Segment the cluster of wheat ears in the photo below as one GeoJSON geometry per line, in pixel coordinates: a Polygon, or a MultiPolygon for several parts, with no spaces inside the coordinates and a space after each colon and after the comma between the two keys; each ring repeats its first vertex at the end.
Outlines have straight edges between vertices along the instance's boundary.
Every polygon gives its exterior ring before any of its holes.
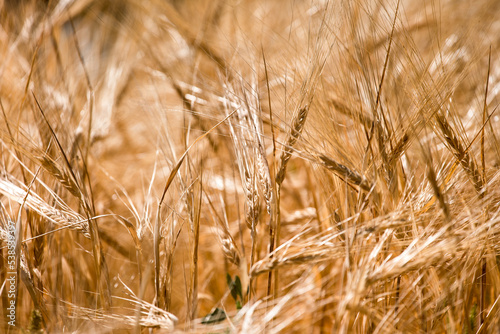
{"type": "Polygon", "coordinates": [[[97,0],[0,0],[0,280],[1,331],[41,333],[77,332],[116,333],[126,332],[363,333],[487,333],[500,331],[500,111],[500,3],[496,0],[459,1],[362,0],[344,1],[322,0],[150,0],[101,1],[97,0]],[[11,226],[15,226],[16,273],[15,328],[8,321],[7,259],[11,226]]]}

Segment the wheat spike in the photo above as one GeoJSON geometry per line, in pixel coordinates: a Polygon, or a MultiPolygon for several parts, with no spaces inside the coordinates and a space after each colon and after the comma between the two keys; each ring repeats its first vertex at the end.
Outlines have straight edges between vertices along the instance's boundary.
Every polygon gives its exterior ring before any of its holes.
{"type": "Polygon", "coordinates": [[[281,185],[286,175],[286,170],[288,162],[292,154],[293,150],[293,146],[295,145],[301,134],[308,114],[309,108],[308,104],[300,109],[297,114],[294,118],[293,123],[291,129],[286,138],[283,151],[280,157],[280,163],[276,177],[276,184],[281,185]]]}
{"type": "Polygon", "coordinates": [[[80,199],[82,195],[78,187],[68,173],[67,173],[57,165],[57,163],[48,157],[44,156],[45,157],[38,158],[45,170],[46,170],[60,182],[63,186],[66,189],[75,197],[80,199]]]}
{"type": "Polygon", "coordinates": [[[435,116],[438,124],[438,125],[450,149],[455,156],[457,160],[466,172],[475,188],[478,193],[480,193],[483,187],[483,180],[480,174],[479,170],[475,161],[468,151],[463,147],[462,143],[453,130],[446,118],[439,114],[435,116]]]}
{"type": "Polygon", "coordinates": [[[22,206],[23,202],[26,206],[35,212],[48,219],[58,226],[72,229],[81,232],[85,237],[90,238],[88,223],[88,220],[79,214],[67,208],[63,211],[55,208],[51,206],[41,199],[39,196],[32,192],[28,192],[17,186],[15,184],[3,177],[0,177],[0,193],[1,193],[22,206]]]}
{"type": "Polygon", "coordinates": [[[336,174],[341,178],[348,182],[358,186],[364,190],[369,192],[373,185],[365,178],[356,172],[328,157],[324,155],[320,155],[319,158],[321,159],[323,166],[332,171],[336,174]]]}

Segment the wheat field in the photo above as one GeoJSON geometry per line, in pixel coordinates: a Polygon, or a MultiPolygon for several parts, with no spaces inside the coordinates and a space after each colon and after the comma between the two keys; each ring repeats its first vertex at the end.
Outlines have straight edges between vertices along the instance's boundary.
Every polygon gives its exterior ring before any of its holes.
{"type": "Polygon", "coordinates": [[[60,0],[0,0],[0,260],[1,332],[10,333],[500,333],[500,123],[500,3],[496,0],[268,0],[60,0]]]}

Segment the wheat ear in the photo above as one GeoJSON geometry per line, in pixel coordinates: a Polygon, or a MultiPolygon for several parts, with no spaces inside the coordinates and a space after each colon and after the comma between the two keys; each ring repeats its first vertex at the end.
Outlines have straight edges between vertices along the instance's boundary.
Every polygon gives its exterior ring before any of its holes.
{"type": "Polygon", "coordinates": [[[308,104],[298,111],[297,115],[295,116],[291,130],[288,135],[284,145],[284,149],[280,157],[280,163],[276,177],[276,184],[281,185],[286,175],[286,169],[289,159],[291,158],[293,147],[298,140],[302,132],[308,114],[309,108],[308,104]]]}
{"type": "Polygon", "coordinates": [[[322,161],[322,165],[328,169],[332,171],[341,178],[350,183],[358,186],[366,191],[370,191],[373,185],[364,177],[356,172],[328,157],[324,155],[320,155],[319,157],[322,161]]]}
{"type": "Polygon", "coordinates": [[[455,156],[457,160],[468,175],[477,192],[480,193],[483,187],[483,181],[476,163],[472,156],[469,153],[463,146],[462,143],[449,123],[445,117],[437,113],[436,117],[437,123],[450,149],[455,156]]]}
{"type": "Polygon", "coordinates": [[[90,238],[88,222],[88,219],[68,209],[62,211],[51,206],[31,191],[28,195],[27,191],[17,186],[10,181],[2,177],[0,180],[0,192],[12,200],[22,205],[24,203],[29,208],[40,215],[48,219],[59,227],[68,228],[76,230],[82,233],[85,237],[90,238]]]}
{"type": "Polygon", "coordinates": [[[81,200],[82,195],[77,185],[66,171],[59,167],[57,163],[53,160],[47,156],[42,157],[38,158],[43,168],[58,180],[64,188],[68,190],[72,195],[81,200]]]}

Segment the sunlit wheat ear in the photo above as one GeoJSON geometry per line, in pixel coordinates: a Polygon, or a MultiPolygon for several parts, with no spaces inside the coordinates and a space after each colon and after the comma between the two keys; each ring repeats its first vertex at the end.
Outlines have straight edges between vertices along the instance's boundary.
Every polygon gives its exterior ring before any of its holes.
{"type": "Polygon", "coordinates": [[[436,120],[440,130],[450,149],[455,156],[457,160],[465,171],[469,177],[473,185],[478,193],[480,193],[483,187],[483,181],[476,163],[469,151],[464,148],[461,141],[449,123],[443,115],[437,113],[436,120]]]}
{"type": "Polygon", "coordinates": [[[280,157],[280,163],[276,177],[276,182],[279,186],[282,184],[285,178],[286,174],[286,170],[288,162],[291,157],[293,150],[294,145],[296,144],[301,134],[305,124],[309,110],[309,106],[307,105],[298,110],[298,112],[294,117],[290,132],[287,135],[282,153],[280,157]]]}
{"type": "MultiPolygon", "coordinates": [[[[228,122],[232,141],[233,141],[236,158],[236,164],[238,168],[245,196],[245,209],[246,223],[249,229],[253,230],[258,221],[261,212],[259,190],[258,189],[260,178],[265,186],[268,173],[267,175],[265,168],[266,163],[258,147],[260,138],[256,138],[255,130],[256,126],[251,119],[250,111],[247,104],[238,108],[235,119],[228,122]]],[[[235,96],[234,89],[228,83],[227,93],[230,99],[235,96]]],[[[227,103],[230,100],[226,99],[227,103]]]]}
{"type": "Polygon", "coordinates": [[[272,213],[275,199],[273,193],[273,187],[271,181],[269,166],[266,159],[264,151],[262,145],[259,145],[258,149],[257,147],[258,155],[256,160],[258,174],[259,178],[259,183],[261,187],[264,199],[265,199],[267,212],[271,215],[272,213]]]}
{"type": "Polygon", "coordinates": [[[67,190],[74,196],[77,198],[81,198],[82,195],[78,187],[68,173],[67,173],[54,161],[50,158],[45,156],[39,158],[40,161],[44,169],[47,171],[63,185],[63,187],[67,190]]]}
{"type": "Polygon", "coordinates": [[[85,237],[90,238],[88,223],[88,219],[68,208],[63,211],[55,208],[51,206],[41,199],[39,196],[32,192],[29,193],[3,177],[0,177],[0,191],[3,195],[20,204],[23,204],[35,212],[53,222],[56,226],[68,228],[81,232],[85,237]]]}
{"type": "MultiPolygon", "coordinates": [[[[267,212],[271,215],[274,205],[275,198],[274,198],[269,165],[266,157],[264,147],[261,136],[260,132],[255,131],[254,135],[257,147],[254,150],[256,154],[255,160],[256,168],[258,176],[259,181],[259,185],[266,203],[267,212]]],[[[257,115],[253,116],[255,126],[255,130],[261,128],[256,126],[259,125],[257,119],[257,115]]]]}
{"type": "Polygon", "coordinates": [[[220,243],[222,251],[226,259],[233,264],[238,267],[240,264],[241,259],[241,255],[233,238],[228,231],[224,228],[219,227],[215,230],[220,243]]]}
{"type": "Polygon", "coordinates": [[[256,224],[258,223],[261,212],[260,197],[257,190],[257,184],[256,175],[251,175],[247,174],[245,177],[245,181],[246,205],[246,223],[248,228],[252,230],[254,229],[256,224]]]}
{"type": "MultiPolygon", "coordinates": [[[[258,185],[266,204],[266,208],[269,215],[272,215],[275,199],[273,193],[274,193],[268,161],[266,157],[263,128],[262,125],[262,113],[259,106],[259,102],[256,96],[243,86],[241,88],[244,97],[243,106],[246,108],[246,125],[245,129],[248,135],[253,140],[248,144],[253,143],[254,163],[258,178],[258,185]]],[[[257,91],[258,89],[254,84],[251,91],[257,91]]]]}
{"type": "MultiPolygon", "coordinates": [[[[237,266],[241,265],[240,264],[241,256],[242,256],[235,241],[230,232],[228,224],[226,220],[227,218],[224,212],[224,220],[217,214],[216,210],[213,205],[212,201],[208,197],[208,203],[215,221],[216,223],[216,233],[218,238],[221,245],[222,250],[227,260],[237,266]]],[[[221,197],[221,203],[223,200],[221,197]]]]}

